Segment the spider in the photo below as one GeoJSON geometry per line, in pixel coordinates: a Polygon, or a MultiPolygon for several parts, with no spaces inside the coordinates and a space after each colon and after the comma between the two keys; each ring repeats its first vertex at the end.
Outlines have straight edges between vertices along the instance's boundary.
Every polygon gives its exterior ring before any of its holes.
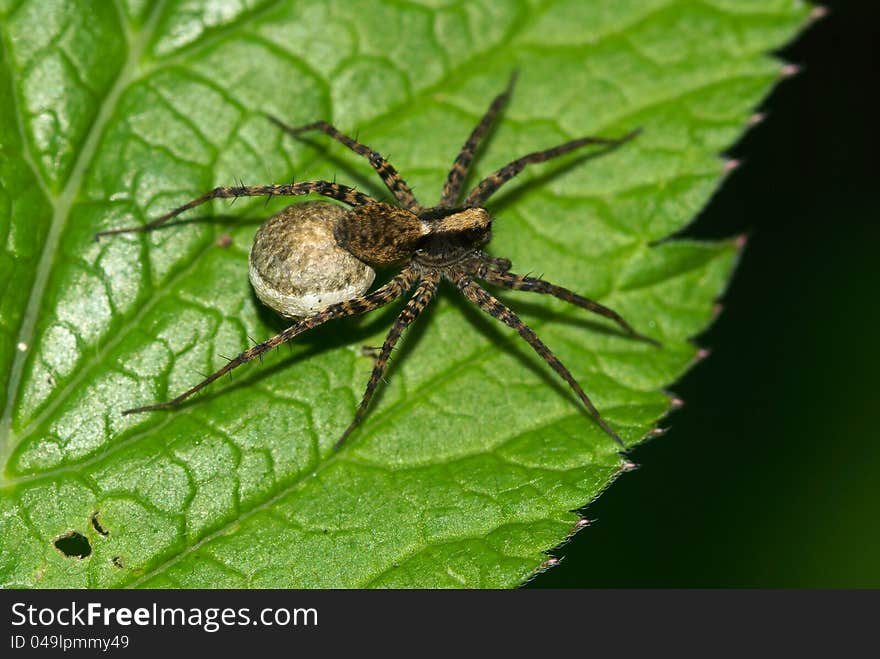
{"type": "Polygon", "coordinates": [[[658,342],[635,331],[616,311],[543,279],[511,273],[511,260],[488,255],[482,248],[490,241],[492,218],[484,206],[489,197],[529,165],[544,162],[589,145],[600,145],[609,150],[637,137],[639,128],[619,138],[582,137],[543,151],[530,153],[508,163],[478,183],[461,202],[462,188],[479,145],[510,98],[517,74],[513,74],[504,92],[496,96],[465,142],[445,180],[438,205],[422,207],[408,185],[391,164],[377,152],[322,120],[295,128],[268,114],[268,118],[293,137],[309,131],[320,131],[367,159],[397,201],[396,205],[380,201],[346,185],[321,180],[269,185],[218,187],[141,226],[106,230],[96,235],[151,231],[190,209],[216,198],[319,195],[351,206],[339,218],[332,233],[338,246],[364,263],[379,268],[397,266],[403,269],[375,291],[339,301],[301,318],[275,336],[240,353],[221,368],[172,400],[123,411],[123,415],[176,407],[220,377],[305,332],[334,319],[363,314],[385,306],[415,288],[377,352],[365,393],[350,423],[334,446],[338,449],[364,417],[399,338],[434,298],[441,280],[446,280],[482,311],[515,330],[548,365],[571,387],[598,426],[623,448],[625,443],[600,413],[571,373],[529,326],[508,307],[477,283],[478,279],[496,287],[547,294],[614,321],[629,337],[658,346],[658,342]]]}

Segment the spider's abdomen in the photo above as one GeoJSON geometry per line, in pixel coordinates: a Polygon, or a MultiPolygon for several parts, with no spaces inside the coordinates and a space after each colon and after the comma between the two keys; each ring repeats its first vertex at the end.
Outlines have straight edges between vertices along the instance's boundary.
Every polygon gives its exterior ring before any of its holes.
{"type": "Polygon", "coordinates": [[[428,225],[411,212],[381,202],[353,207],[336,225],[335,234],[338,244],[362,261],[376,267],[383,267],[401,263],[411,257],[420,241],[431,232],[428,225]]]}
{"type": "Polygon", "coordinates": [[[337,244],[333,230],[348,212],[344,207],[323,200],[291,205],[267,220],[257,231],[250,253],[249,277],[256,293],[262,302],[283,316],[291,318],[308,316],[335,303],[350,300],[363,294],[373,282],[375,275],[374,270],[337,244]]]}

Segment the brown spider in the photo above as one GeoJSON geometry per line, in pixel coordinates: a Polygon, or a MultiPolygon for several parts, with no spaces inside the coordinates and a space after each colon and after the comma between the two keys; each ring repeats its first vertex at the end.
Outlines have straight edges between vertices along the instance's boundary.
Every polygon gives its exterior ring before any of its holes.
{"type": "Polygon", "coordinates": [[[504,288],[548,294],[612,320],[629,336],[659,346],[658,342],[635,331],[618,313],[592,300],[541,279],[513,274],[509,259],[493,257],[481,250],[491,238],[491,214],[482,206],[493,193],[530,164],[541,163],[588,145],[615,147],[637,136],[639,129],[617,139],[584,137],[518,158],[481,181],[460,204],[461,189],[476,150],[510,96],[515,80],[513,75],[505,91],[496,97],[468,138],[447,176],[438,205],[422,207],[405,181],[380,154],[322,121],[294,128],[269,115],[269,119],[294,136],[313,129],[321,131],[367,159],[401,206],[384,203],[345,185],[324,181],[294,182],[274,185],[218,187],[142,226],[102,231],[97,236],[127,232],[152,231],[185,211],[216,198],[291,196],[318,194],[352,206],[339,219],[333,232],[337,245],[366,264],[377,267],[404,266],[389,282],[370,293],[338,302],[302,318],[277,335],[246,350],[186,392],[167,402],[125,410],[123,415],[174,407],[228,372],[299,335],[330,320],[370,312],[395,300],[413,288],[417,289],[393,324],[378,354],[362,400],[353,419],[334,446],[338,449],[363,417],[388,364],[389,357],[402,332],[415,321],[434,296],[441,278],[450,281],[472,304],[517,331],[536,352],[570,385],[597,424],[621,446],[625,446],[568,370],[533,331],[513,311],[475,282],[479,280],[504,288]]]}

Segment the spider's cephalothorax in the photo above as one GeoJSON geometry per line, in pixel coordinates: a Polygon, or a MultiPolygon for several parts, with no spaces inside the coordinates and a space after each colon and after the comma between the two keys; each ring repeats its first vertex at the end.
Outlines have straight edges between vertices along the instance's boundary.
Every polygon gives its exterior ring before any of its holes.
{"type": "MultiPolygon", "coordinates": [[[[509,260],[490,256],[481,249],[491,238],[491,217],[483,205],[494,192],[530,164],[544,162],[587,145],[617,146],[635,137],[637,130],[617,139],[584,137],[514,160],[478,183],[463,201],[460,192],[476,150],[512,91],[513,77],[504,92],[496,97],[465,143],[447,177],[438,205],[422,207],[405,181],[381,155],[322,121],[293,129],[272,116],[268,117],[291,135],[319,129],[368,160],[400,205],[391,205],[335,182],[313,181],[257,186],[219,187],[142,226],[102,231],[100,235],[155,229],[181,213],[212,199],[251,196],[294,196],[316,194],[348,204],[349,210],[326,212],[317,206],[312,214],[331,225],[317,242],[312,237],[312,249],[334,251],[334,258],[316,260],[331,271],[309,272],[307,279],[329,290],[297,293],[292,303],[267,282],[278,279],[279,254],[256,252],[262,240],[270,250],[277,247],[286,259],[298,248],[298,225],[289,224],[304,213],[287,209],[270,219],[259,231],[251,257],[251,278],[262,300],[286,316],[302,316],[281,333],[242,352],[204,380],[172,400],[125,411],[125,414],[174,407],[223,375],[304,332],[336,318],[366,313],[385,305],[415,289],[380,348],[362,402],[336,446],[340,446],[363,417],[388,364],[389,356],[401,335],[433,298],[441,279],[447,280],[480,309],[517,331],[542,358],[570,385],[598,425],[622,447],[624,443],[602,416],[568,370],[516,314],[476,282],[481,281],[497,287],[548,294],[613,320],[628,336],[657,345],[656,341],[637,333],[618,313],[596,302],[538,278],[513,274],[509,260]],[[360,266],[402,268],[391,280],[371,293],[364,294],[372,281],[372,269],[361,271],[360,266]],[[346,286],[337,284],[343,267],[346,286]],[[265,265],[272,277],[259,270],[265,265]],[[353,277],[359,281],[347,287],[353,277]],[[266,233],[278,226],[276,233],[266,233]]],[[[303,273],[291,273],[298,281],[303,273]]]]}

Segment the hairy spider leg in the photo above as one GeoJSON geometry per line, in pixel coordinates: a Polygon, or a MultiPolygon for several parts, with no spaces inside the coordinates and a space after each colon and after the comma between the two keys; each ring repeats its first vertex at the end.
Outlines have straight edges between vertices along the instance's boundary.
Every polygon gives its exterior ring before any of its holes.
{"type": "Polygon", "coordinates": [[[613,310],[585,297],[579,295],[567,289],[538,278],[523,276],[508,272],[500,272],[484,269],[477,275],[486,282],[510,289],[547,294],[612,320],[630,337],[660,347],[660,343],[656,340],[636,332],[622,316],[613,310]]]}
{"type": "Polygon", "coordinates": [[[465,207],[480,207],[495,191],[522,171],[527,165],[545,162],[585,146],[590,145],[602,145],[612,147],[620,145],[634,138],[640,133],[642,129],[637,129],[620,138],[583,137],[543,151],[530,153],[509,163],[481,181],[470,193],[464,203],[465,207]]]}
{"type": "Polygon", "coordinates": [[[479,262],[477,267],[482,266],[486,266],[497,272],[505,273],[513,266],[511,260],[503,257],[496,257],[483,253],[481,253],[479,262]]]}
{"type": "Polygon", "coordinates": [[[472,131],[455,160],[444,184],[439,205],[445,207],[451,207],[455,205],[461,193],[461,187],[467,175],[479,144],[489,131],[496,118],[509,99],[517,78],[517,72],[514,71],[510,78],[506,89],[494,99],[476,127],[472,131]]]}
{"type": "Polygon", "coordinates": [[[266,115],[270,120],[291,135],[296,136],[307,131],[318,130],[338,141],[356,153],[366,158],[388,188],[400,203],[409,210],[415,211],[421,209],[412,190],[396,170],[386,159],[373,149],[342,133],[332,125],[325,121],[319,121],[298,127],[291,127],[272,115],[266,115]]]}
{"type": "Polygon", "coordinates": [[[362,400],[353,419],[334,446],[336,450],[342,445],[364,416],[382,377],[387,368],[389,358],[398,340],[406,328],[412,324],[429,303],[435,294],[439,280],[439,276],[435,274],[425,276],[420,282],[416,292],[403,309],[391,328],[377,357],[362,400]]]}
{"type": "Polygon", "coordinates": [[[244,351],[195,386],[173,399],[166,402],[125,410],[123,414],[139,413],[175,407],[216,380],[237,367],[254,359],[310,329],[314,329],[330,320],[355,315],[360,315],[381,307],[402,296],[415,282],[416,276],[412,268],[406,268],[386,284],[370,294],[335,304],[297,322],[275,336],[244,351]]]}
{"type": "Polygon", "coordinates": [[[598,425],[620,446],[625,448],[624,442],[605,420],[569,371],[562,363],[540,339],[534,331],[527,325],[511,310],[484,289],[477,285],[465,273],[453,273],[453,283],[460,289],[467,299],[489,315],[499,320],[519,333],[540,357],[552,367],[570,386],[580,399],[598,425]]]}
{"type": "Polygon", "coordinates": [[[232,198],[262,196],[298,196],[312,194],[318,194],[354,206],[377,203],[375,199],[348,186],[326,181],[310,181],[295,183],[255,186],[218,187],[187,203],[143,225],[101,231],[96,234],[96,238],[107,235],[131,232],[146,232],[156,229],[183,212],[216,198],[232,198]]]}

